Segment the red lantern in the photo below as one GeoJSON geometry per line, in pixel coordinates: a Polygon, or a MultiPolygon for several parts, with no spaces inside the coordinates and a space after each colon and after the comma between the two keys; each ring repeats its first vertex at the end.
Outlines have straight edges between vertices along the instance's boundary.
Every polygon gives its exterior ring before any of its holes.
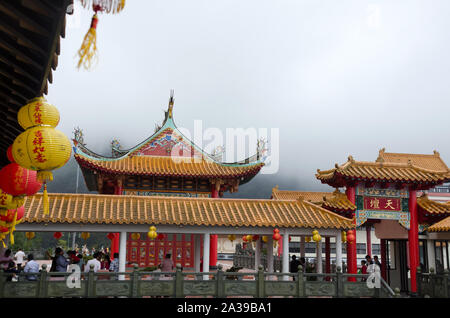
{"type": "Polygon", "coordinates": [[[12,145],[8,147],[7,152],[7,156],[8,160],[12,163],[15,163],[15,161],[12,154],[12,145]]]}
{"type": "MultiPolygon", "coordinates": [[[[25,210],[24,206],[22,206],[17,209],[17,214],[16,221],[17,221],[21,220],[24,215],[25,210]]],[[[13,211],[15,211],[14,209],[13,211]]]]}
{"type": "Polygon", "coordinates": [[[13,196],[17,196],[26,195],[30,196],[35,194],[42,186],[42,182],[38,181],[36,177],[37,172],[32,170],[26,169],[22,167],[16,163],[12,163],[7,165],[0,170],[0,188],[5,192],[13,196]]]}
{"type": "Polygon", "coordinates": [[[252,239],[254,240],[252,241],[258,241],[259,239],[259,235],[253,235],[252,239]]]}
{"type": "Polygon", "coordinates": [[[274,234],[277,233],[279,233],[279,229],[276,228],[273,230],[274,234]]]}
{"type": "Polygon", "coordinates": [[[107,236],[108,239],[113,240],[115,237],[114,233],[109,233],[107,236]]]}
{"type": "Polygon", "coordinates": [[[281,239],[281,235],[277,232],[273,235],[273,240],[277,241],[281,239]]]}
{"type": "Polygon", "coordinates": [[[5,233],[9,232],[9,228],[4,226],[0,226],[0,233],[5,233]]]}
{"type": "Polygon", "coordinates": [[[289,242],[291,242],[291,236],[289,236],[289,242]]]}
{"type": "Polygon", "coordinates": [[[355,237],[354,232],[353,230],[349,230],[347,236],[347,242],[351,243],[350,244],[354,242],[355,241],[355,237]]]}
{"type": "Polygon", "coordinates": [[[157,239],[159,240],[163,240],[165,237],[165,235],[161,233],[157,235],[157,239]]]}
{"type": "Polygon", "coordinates": [[[54,238],[58,240],[59,239],[62,237],[62,233],[60,232],[55,232],[53,236],[54,238]]]}
{"type": "Polygon", "coordinates": [[[15,210],[14,211],[10,210],[8,210],[5,215],[0,215],[0,220],[7,223],[13,222],[15,210]]]}
{"type": "Polygon", "coordinates": [[[243,242],[247,242],[247,237],[245,234],[242,238],[243,242]]]}

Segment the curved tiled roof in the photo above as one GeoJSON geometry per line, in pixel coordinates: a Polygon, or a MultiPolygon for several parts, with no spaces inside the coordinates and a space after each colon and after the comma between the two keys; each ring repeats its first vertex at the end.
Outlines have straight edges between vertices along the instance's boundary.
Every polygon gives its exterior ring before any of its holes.
{"type": "Polygon", "coordinates": [[[356,209],[356,205],[354,204],[348,199],[346,194],[341,192],[337,189],[333,192],[333,196],[329,198],[324,197],[324,200],[322,204],[323,207],[330,209],[334,211],[355,211],[356,209]]]}
{"type": "Polygon", "coordinates": [[[441,203],[433,200],[430,200],[426,194],[421,195],[423,196],[417,198],[417,203],[419,207],[427,212],[427,213],[432,214],[450,214],[450,202],[445,203],[441,203]]]}
{"type": "Polygon", "coordinates": [[[323,171],[318,169],[316,176],[322,183],[326,183],[335,187],[340,187],[345,185],[345,180],[375,181],[388,182],[417,183],[425,184],[432,186],[450,180],[450,171],[447,169],[437,170],[433,165],[427,166],[424,164],[425,160],[421,161],[420,165],[409,159],[406,163],[402,161],[396,162],[386,161],[380,157],[377,162],[355,161],[350,155],[348,161],[341,165],[336,164],[334,169],[323,171]]]}
{"type": "Polygon", "coordinates": [[[80,165],[87,168],[115,174],[147,175],[162,176],[182,176],[205,177],[241,177],[251,175],[256,175],[265,163],[259,163],[247,165],[230,165],[222,164],[209,160],[195,158],[173,157],[137,156],[125,157],[120,159],[108,161],[75,154],[74,156],[80,165]]]}
{"type": "Polygon", "coordinates": [[[43,195],[39,193],[25,199],[25,211],[22,223],[82,223],[105,224],[150,224],[216,226],[287,227],[345,229],[353,228],[352,220],[340,216],[321,207],[305,201],[291,201],[240,199],[184,198],[163,197],[85,194],[49,194],[50,206],[50,214],[44,215],[43,211],[43,195]]]}
{"type": "Polygon", "coordinates": [[[278,190],[278,186],[272,189],[272,198],[276,200],[295,200],[302,199],[313,203],[320,204],[324,199],[324,197],[331,198],[334,194],[331,192],[324,192],[302,191],[296,191],[282,190],[278,190]]]}
{"type": "Polygon", "coordinates": [[[448,217],[438,222],[427,228],[427,231],[430,232],[445,232],[450,231],[450,217],[448,217]]]}

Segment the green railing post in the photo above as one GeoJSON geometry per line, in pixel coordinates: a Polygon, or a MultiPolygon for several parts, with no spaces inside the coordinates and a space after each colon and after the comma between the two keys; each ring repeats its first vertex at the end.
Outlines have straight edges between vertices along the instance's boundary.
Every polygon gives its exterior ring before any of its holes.
{"type": "Polygon", "coordinates": [[[48,285],[48,280],[47,265],[45,264],[43,264],[41,268],[39,278],[38,293],[38,297],[43,298],[47,297],[48,285]]]}
{"type": "Polygon", "coordinates": [[[417,289],[418,295],[419,297],[423,297],[422,292],[422,286],[423,276],[421,271],[421,267],[419,265],[416,270],[416,274],[417,276],[416,280],[417,284],[417,289]]]}
{"type": "Polygon", "coordinates": [[[306,297],[306,288],[304,280],[303,266],[299,264],[298,269],[297,277],[298,281],[298,292],[297,296],[300,297],[306,297]]]}
{"type": "Polygon", "coordinates": [[[94,269],[94,265],[92,264],[91,263],[90,268],[88,273],[87,290],[87,297],[91,298],[95,297],[95,284],[94,269]]]}
{"type": "Polygon", "coordinates": [[[264,274],[263,265],[259,265],[258,267],[257,280],[257,296],[258,298],[262,298],[265,297],[265,287],[264,274]]]}
{"type": "Polygon", "coordinates": [[[433,267],[430,267],[430,271],[429,282],[431,290],[431,294],[430,296],[434,298],[435,296],[435,271],[433,267]]]}
{"type": "Polygon", "coordinates": [[[224,275],[223,268],[222,264],[219,264],[216,278],[217,282],[216,295],[218,298],[224,298],[224,297],[225,291],[224,293],[225,288],[224,283],[225,285],[224,279],[224,275]]]}
{"type": "Polygon", "coordinates": [[[139,297],[139,278],[138,265],[135,264],[131,276],[130,282],[131,286],[130,291],[130,297],[134,298],[139,297]]]}
{"type": "Polygon", "coordinates": [[[447,268],[444,272],[443,280],[444,296],[445,298],[449,298],[449,272],[447,268]]]}
{"type": "Polygon", "coordinates": [[[343,283],[344,283],[342,270],[341,267],[342,266],[337,266],[336,269],[336,293],[338,298],[344,296],[343,293],[343,283]]]}
{"type": "Polygon", "coordinates": [[[181,264],[177,264],[176,266],[175,283],[175,297],[178,298],[183,298],[183,277],[181,269],[181,264]]]}
{"type": "Polygon", "coordinates": [[[0,270],[0,298],[3,298],[4,296],[4,287],[6,279],[5,274],[4,276],[4,272],[1,268],[0,270]]]}

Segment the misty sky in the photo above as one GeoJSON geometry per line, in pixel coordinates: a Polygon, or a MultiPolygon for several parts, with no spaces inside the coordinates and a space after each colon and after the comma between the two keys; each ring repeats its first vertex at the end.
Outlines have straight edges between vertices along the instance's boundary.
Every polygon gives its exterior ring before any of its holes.
{"type": "MultiPolygon", "coordinates": [[[[445,162],[450,163],[449,135],[450,65],[449,55],[450,1],[389,0],[385,1],[253,0],[152,0],[146,1],[128,0],[123,11],[116,15],[100,15],[97,30],[98,66],[90,72],[76,69],[76,53],[89,26],[92,12],[82,8],[76,3],[74,15],[68,17],[66,36],[62,41],[59,63],[46,99],[60,109],[61,121],[58,128],[72,138],[73,127],[80,126],[83,130],[88,148],[109,156],[111,138],[117,137],[125,149],[135,146],[153,133],[155,124],[163,121],[170,89],[175,89],[174,119],[178,126],[193,129],[194,120],[203,120],[203,128],[278,128],[280,135],[280,169],[276,175],[258,175],[253,181],[242,187],[237,195],[243,197],[269,197],[272,187],[277,184],[283,189],[327,191],[332,189],[315,179],[316,168],[328,169],[346,161],[350,153],[357,160],[375,160],[379,149],[385,147],[387,152],[433,153],[434,149],[438,150],[445,162]]],[[[67,166],[56,171],[55,179],[49,187],[50,191],[75,192],[76,165],[72,159],[67,166]]],[[[87,191],[81,176],[79,192],[87,191]]]]}

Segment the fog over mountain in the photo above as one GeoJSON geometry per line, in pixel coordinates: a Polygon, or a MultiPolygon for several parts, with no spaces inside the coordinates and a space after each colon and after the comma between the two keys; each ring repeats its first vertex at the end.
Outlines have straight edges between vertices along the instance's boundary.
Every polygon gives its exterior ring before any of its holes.
{"type": "MultiPolygon", "coordinates": [[[[445,162],[450,163],[449,135],[450,67],[448,34],[450,1],[388,0],[333,1],[329,0],[226,0],[168,0],[164,1],[127,1],[124,11],[116,15],[100,14],[97,31],[98,65],[91,71],[77,70],[75,55],[90,24],[91,12],[76,4],[74,15],[67,18],[66,38],[61,41],[61,57],[46,99],[60,109],[61,119],[59,129],[69,136],[77,125],[83,129],[87,146],[98,153],[109,155],[111,139],[118,138],[124,149],[133,147],[151,135],[164,118],[170,89],[175,89],[174,119],[177,125],[193,132],[195,120],[202,120],[203,129],[216,128],[225,134],[226,128],[277,128],[279,132],[279,171],[274,174],[259,175],[230,197],[268,198],[276,183],[282,189],[327,191],[332,189],[315,179],[316,169],[332,169],[335,163],[344,163],[350,154],[357,160],[375,160],[379,149],[385,147],[387,152],[432,153],[437,149],[445,162]]],[[[87,192],[81,173],[77,190],[76,185],[77,165],[73,157],[68,164],[55,172],[55,180],[48,185],[51,192],[87,192]]]]}

